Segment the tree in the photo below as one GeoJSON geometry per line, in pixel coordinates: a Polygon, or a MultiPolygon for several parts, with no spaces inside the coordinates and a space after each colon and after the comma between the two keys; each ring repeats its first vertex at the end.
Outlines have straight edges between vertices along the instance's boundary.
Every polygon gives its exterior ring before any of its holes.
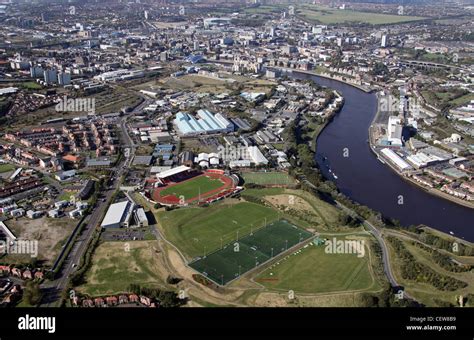
{"type": "Polygon", "coordinates": [[[42,296],[42,294],[38,283],[32,281],[28,281],[26,284],[24,291],[23,297],[28,304],[33,306],[39,304],[41,300],[42,296]]]}
{"type": "Polygon", "coordinates": [[[385,76],[389,75],[389,71],[387,66],[383,63],[379,62],[375,64],[371,73],[372,75],[376,75],[385,76]]]}

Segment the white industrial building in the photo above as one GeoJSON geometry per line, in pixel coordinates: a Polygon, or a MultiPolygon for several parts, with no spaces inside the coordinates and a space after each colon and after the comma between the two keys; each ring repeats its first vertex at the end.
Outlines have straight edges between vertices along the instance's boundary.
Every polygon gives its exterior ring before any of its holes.
{"type": "Polygon", "coordinates": [[[216,166],[220,164],[220,159],[218,154],[216,153],[200,153],[196,158],[195,156],[194,163],[198,164],[202,167],[208,168],[211,165],[216,166]]]}
{"type": "Polygon", "coordinates": [[[230,168],[239,168],[250,167],[251,165],[251,161],[249,160],[231,160],[229,163],[230,168]]]}
{"type": "Polygon", "coordinates": [[[392,150],[387,148],[385,148],[381,150],[382,155],[385,157],[393,164],[398,167],[398,169],[402,171],[407,170],[411,168],[411,166],[392,150]]]}
{"type": "Polygon", "coordinates": [[[145,74],[143,70],[135,70],[119,69],[117,70],[105,72],[99,75],[94,76],[94,79],[99,81],[106,82],[113,82],[117,81],[134,79],[143,77],[145,74]]]}
{"type": "Polygon", "coordinates": [[[104,228],[113,228],[128,227],[134,204],[127,200],[122,202],[116,203],[111,205],[108,210],[102,222],[101,227],[104,228]]]}
{"type": "Polygon", "coordinates": [[[248,149],[248,153],[250,156],[252,162],[256,165],[267,165],[268,163],[268,161],[257,146],[250,146],[246,149],[248,149]]]}
{"type": "Polygon", "coordinates": [[[145,212],[143,208],[140,208],[135,211],[135,219],[139,227],[144,227],[149,225],[149,223],[145,212]]]}
{"type": "Polygon", "coordinates": [[[434,155],[428,155],[422,152],[418,152],[417,154],[411,155],[407,157],[407,161],[411,164],[417,169],[425,167],[439,162],[444,160],[444,159],[434,155]]]}
{"type": "Polygon", "coordinates": [[[387,136],[388,141],[389,141],[392,146],[401,146],[403,145],[402,140],[402,133],[403,127],[401,124],[401,120],[399,117],[395,116],[390,116],[388,121],[387,136]]]}
{"type": "Polygon", "coordinates": [[[174,123],[180,135],[185,136],[191,136],[203,134],[224,133],[234,131],[234,124],[221,114],[219,113],[213,114],[207,110],[198,110],[196,115],[197,119],[194,116],[184,112],[178,112],[174,121],[174,123]]]}
{"type": "Polygon", "coordinates": [[[256,166],[267,165],[269,161],[262,153],[257,146],[248,146],[245,152],[237,157],[229,160],[229,165],[231,168],[246,167],[250,167],[252,163],[256,166]]]}

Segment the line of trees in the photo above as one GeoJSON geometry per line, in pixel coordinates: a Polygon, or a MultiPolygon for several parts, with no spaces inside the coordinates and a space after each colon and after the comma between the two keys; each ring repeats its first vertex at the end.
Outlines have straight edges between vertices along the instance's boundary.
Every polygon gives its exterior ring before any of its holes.
{"type": "Polygon", "coordinates": [[[415,258],[406,248],[400,240],[391,236],[386,238],[394,248],[395,252],[398,256],[398,259],[404,263],[400,267],[402,278],[405,279],[428,284],[442,291],[453,291],[467,287],[467,283],[445,275],[440,274],[427,266],[420,263],[415,258]]]}
{"type": "Polygon", "coordinates": [[[154,288],[142,287],[138,284],[130,284],[128,288],[129,291],[138,295],[143,295],[155,300],[159,301],[160,307],[178,307],[187,303],[188,298],[180,298],[176,292],[172,291],[166,291],[154,288]]]}

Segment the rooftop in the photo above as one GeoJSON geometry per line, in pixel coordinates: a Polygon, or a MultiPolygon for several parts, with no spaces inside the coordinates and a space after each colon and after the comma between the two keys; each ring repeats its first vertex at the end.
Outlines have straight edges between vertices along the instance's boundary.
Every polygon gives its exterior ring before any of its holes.
{"type": "Polygon", "coordinates": [[[114,224],[120,224],[123,218],[130,203],[129,201],[124,201],[122,202],[111,204],[102,222],[101,227],[114,224]]]}

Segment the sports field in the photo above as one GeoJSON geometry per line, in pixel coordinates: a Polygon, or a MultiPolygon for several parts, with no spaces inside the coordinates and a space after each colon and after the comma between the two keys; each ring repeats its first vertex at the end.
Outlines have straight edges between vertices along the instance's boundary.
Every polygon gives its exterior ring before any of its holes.
{"type": "Polygon", "coordinates": [[[227,244],[220,249],[197,260],[191,263],[190,266],[218,284],[224,285],[248,271],[259,266],[267,261],[297,244],[311,237],[311,233],[299,228],[284,220],[278,220],[244,237],[227,244]]]}
{"type": "Polygon", "coordinates": [[[165,189],[160,192],[161,196],[166,196],[171,195],[175,196],[179,198],[182,197],[186,200],[197,197],[201,194],[217,189],[223,186],[223,182],[219,179],[215,179],[204,176],[200,176],[195,178],[175,185],[165,189]]]}
{"type": "Polygon", "coordinates": [[[265,270],[256,277],[255,281],[263,285],[267,288],[286,291],[292,290],[298,293],[315,293],[336,292],[371,289],[377,289],[378,285],[373,278],[369,269],[368,252],[363,258],[358,257],[354,254],[329,254],[325,252],[325,245],[315,246],[312,242],[308,246],[292,254],[286,259],[281,260],[265,270]]]}
{"type": "Polygon", "coordinates": [[[207,171],[203,174],[178,183],[170,183],[165,187],[158,188],[153,191],[151,196],[154,201],[167,205],[187,205],[191,203],[203,203],[212,201],[233,193],[235,188],[234,181],[223,173],[207,171]]]}
{"type": "Polygon", "coordinates": [[[278,212],[274,209],[253,203],[245,202],[241,202],[236,204],[218,204],[205,208],[189,208],[170,211],[158,212],[157,218],[161,225],[166,238],[175,245],[188,257],[192,258],[206,254],[220,248],[222,244],[226,244],[236,239],[238,234],[242,237],[259,228],[265,226],[265,221],[268,224],[278,219],[278,212]]]}
{"type": "Polygon", "coordinates": [[[246,183],[252,183],[262,185],[287,185],[294,184],[295,180],[290,176],[286,173],[280,172],[249,172],[241,174],[243,178],[246,183]]]}

